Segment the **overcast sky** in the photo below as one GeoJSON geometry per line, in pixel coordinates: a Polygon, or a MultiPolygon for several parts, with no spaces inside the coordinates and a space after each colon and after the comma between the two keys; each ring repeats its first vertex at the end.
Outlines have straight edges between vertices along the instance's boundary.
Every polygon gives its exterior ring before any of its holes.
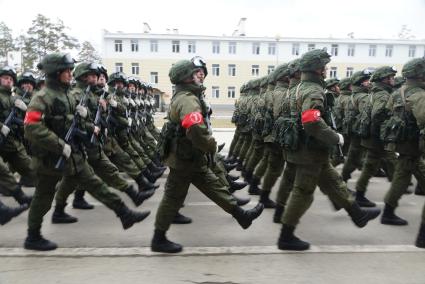
{"type": "Polygon", "coordinates": [[[22,1],[0,0],[1,20],[5,22],[12,29],[15,36],[26,31],[37,14],[40,13],[52,19],[61,18],[70,29],[68,33],[82,41],[89,40],[97,47],[100,45],[102,30],[130,32],[142,32],[144,22],[149,23],[153,33],[165,33],[166,29],[178,28],[180,34],[221,35],[232,35],[241,17],[246,17],[246,36],[269,36],[274,37],[278,34],[282,37],[347,37],[348,33],[353,32],[355,38],[395,38],[403,25],[407,25],[416,39],[425,39],[425,0],[349,0],[292,0],[205,0],[201,1],[181,0],[173,0],[131,1],[127,0],[107,1],[100,5],[98,1],[81,0],[59,1],[44,0],[22,1]]]}

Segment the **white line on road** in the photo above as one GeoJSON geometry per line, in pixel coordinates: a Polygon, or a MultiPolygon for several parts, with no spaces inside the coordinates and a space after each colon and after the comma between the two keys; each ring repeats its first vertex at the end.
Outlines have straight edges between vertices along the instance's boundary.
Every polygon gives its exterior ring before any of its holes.
{"type": "Polygon", "coordinates": [[[247,255],[270,254],[303,254],[320,253],[331,254],[336,253],[340,254],[347,253],[421,253],[425,254],[425,250],[417,248],[412,245],[324,245],[322,246],[312,246],[310,250],[301,252],[285,251],[281,251],[275,246],[259,246],[237,247],[185,247],[182,253],[176,254],[164,254],[152,252],[149,247],[112,248],[59,248],[53,251],[45,252],[30,251],[22,248],[0,248],[0,257],[30,257],[34,256],[41,257],[121,257],[138,256],[142,257],[161,256],[199,256],[222,255],[247,255]]]}

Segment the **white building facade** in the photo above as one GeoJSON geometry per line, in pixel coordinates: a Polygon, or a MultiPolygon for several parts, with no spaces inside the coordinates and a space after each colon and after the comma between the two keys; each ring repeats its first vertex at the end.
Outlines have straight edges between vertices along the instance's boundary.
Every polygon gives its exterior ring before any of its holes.
{"type": "Polygon", "coordinates": [[[182,59],[189,59],[194,56],[201,56],[207,61],[208,73],[205,83],[207,87],[206,95],[209,101],[213,104],[233,105],[235,100],[239,97],[239,88],[245,82],[268,74],[278,65],[292,60],[299,57],[308,50],[325,47],[332,56],[332,60],[328,66],[328,77],[334,77],[343,78],[350,75],[354,72],[366,68],[374,68],[384,65],[391,65],[401,70],[403,64],[412,58],[425,56],[425,40],[368,39],[304,38],[278,38],[262,37],[182,35],[176,33],[166,34],[108,32],[104,30],[102,46],[102,52],[103,62],[109,72],[121,71],[130,76],[136,76],[147,82],[151,83],[165,93],[164,99],[167,104],[173,89],[168,77],[168,71],[175,62],[182,59]]]}

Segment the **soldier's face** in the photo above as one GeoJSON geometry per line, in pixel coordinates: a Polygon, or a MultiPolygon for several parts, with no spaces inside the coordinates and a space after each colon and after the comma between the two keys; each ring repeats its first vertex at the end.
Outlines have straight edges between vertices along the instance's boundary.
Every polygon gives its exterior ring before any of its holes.
{"type": "Polygon", "coordinates": [[[71,68],[70,70],[69,68],[62,71],[59,76],[59,80],[62,84],[69,85],[71,84],[72,79],[72,75],[71,68]]]}
{"type": "Polygon", "coordinates": [[[87,74],[85,79],[86,83],[86,84],[91,86],[96,85],[98,80],[97,78],[98,78],[96,74],[87,74]]]}
{"type": "Polygon", "coordinates": [[[97,81],[97,85],[102,86],[100,87],[104,87],[106,84],[106,78],[104,74],[100,74],[97,81]]]}
{"type": "Polygon", "coordinates": [[[13,86],[14,82],[13,78],[9,75],[3,75],[1,76],[0,77],[0,85],[9,89],[11,89],[13,86]]]}
{"type": "Polygon", "coordinates": [[[115,88],[118,89],[123,89],[124,87],[124,83],[120,81],[117,81],[115,84],[115,88]]]}
{"type": "Polygon", "coordinates": [[[368,88],[369,86],[370,88],[370,81],[368,80],[364,81],[360,84],[363,86],[368,88]]]}
{"type": "Polygon", "coordinates": [[[198,69],[193,75],[193,82],[197,85],[202,85],[204,81],[205,77],[205,74],[202,68],[198,69]]]}
{"type": "Polygon", "coordinates": [[[31,93],[33,90],[33,85],[31,83],[25,82],[27,83],[22,83],[21,88],[26,92],[27,92],[31,93]]]}
{"type": "Polygon", "coordinates": [[[136,90],[136,88],[134,84],[129,84],[128,87],[129,92],[134,93],[136,90]]]}

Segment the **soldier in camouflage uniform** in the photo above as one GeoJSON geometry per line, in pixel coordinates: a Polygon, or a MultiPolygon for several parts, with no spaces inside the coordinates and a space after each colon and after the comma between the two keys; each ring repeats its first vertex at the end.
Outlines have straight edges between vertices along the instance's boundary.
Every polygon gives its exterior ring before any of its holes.
{"type": "Polygon", "coordinates": [[[97,199],[113,210],[121,220],[124,230],[130,227],[135,223],[144,220],[151,212],[136,212],[129,209],[116,194],[110,192],[106,184],[96,175],[85,159],[84,146],[81,142],[81,136],[65,141],[65,136],[72,124],[76,126],[75,130],[82,129],[84,122],[79,117],[83,119],[87,116],[87,109],[82,105],[76,105],[75,98],[69,95],[72,72],[75,62],[69,54],[54,53],[45,56],[38,66],[47,76],[46,87],[41,90],[32,99],[25,117],[25,138],[29,140],[34,153],[33,160],[38,178],[35,192],[28,216],[28,234],[24,245],[25,249],[40,250],[52,250],[57,248],[56,244],[43,238],[40,231],[44,215],[49,211],[55,194],[55,186],[62,178],[74,184],[84,184],[85,188],[97,199]]]}
{"type": "Polygon", "coordinates": [[[254,219],[260,215],[263,209],[263,205],[259,204],[253,209],[247,211],[237,206],[236,201],[225,186],[210,168],[214,161],[213,157],[217,150],[217,145],[215,140],[211,135],[208,128],[206,102],[202,99],[205,88],[202,83],[207,72],[206,65],[202,59],[197,57],[191,60],[183,60],[178,62],[170,69],[169,76],[172,83],[176,85],[176,91],[172,98],[169,113],[169,119],[163,129],[164,137],[168,137],[160,153],[164,154],[165,162],[171,168],[168,176],[163,197],[158,208],[155,224],[155,230],[151,245],[153,251],[173,253],[182,251],[182,246],[166,239],[166,232],[169,228],[172,220],[184,201],[191,183],[195,185],[203,193],[236,219],[244,229],[248,228],[254,219]]]}
{"type": "Polygon", "coordinates": [[[402,72],[403,77],[407,78],[407,82],[400,88],[394,92],[388,101],[387,108],[391,114],[391,118],[386,121],[383,126],[386,130],[386,136],[389,147],[399,154],[390,188],[385,197],[385,206],[381,220],[381,224],[394,225],[408,225],[407,221],[397,216],[394,212],[403,194],[408,187],[413,173],[421,187],[425,187],[425,163],[421,155],[417,155],[421,152],[419,145],[420,141],[420,123],[416,119],[413,112],[414,109],[419,117],[423,111],[416,108],[418,101],[425,93],[425,58],[419,58],[408,61],[403,67],[402,72]],[[402,124],[405,126],[397,127],[395,127],[402,124]]]}
{"type": "Polygon", "coordinates": [[[386,105],[391,95],[394,82],[394,77],[397,71],[393,68],[389,66],[384,66],[379,68],[372,74],[371,81],[373,84],[371,94],[364,100],[368,100],[366,107],[363,110],[362,116],[368,118],[363,124],[369,124],[366,133],[362,133],[364,137],[361,141],[361,145],[366,148],[366,154],[361,174],[356,184],[356,200],[362,207],[373,207],[377,205],[366,198],[365,194],[369,180],[380,166],[382,160],[385,164],[391,179],[396,161],[395,153],[392,151],[385,151],[383,141],[380,140],[380,128],[382,123],[387,117],[387,112],[386,105]]]}
{"type": "Polygon", "coordinates": [[[361,169],[362,165],[363,149],[361,145],[361,139],[359,136],[358,129],[354,129],[358,123],[360,111],[365,107],[364,103],[367,102],[369,87],[369,81],[371,74],[367,69],[362,71],[358,71],[353,74],[351,78],[352,86],[352,94],[347,104],[344,116],[346,120],[347,133],[350,138],[350,145],[348,150],[347,157],[342,170],[342,178],[346,183],[351,177],[351,173],[356,169],[361,169]]]}
{"type": "MultiPolygon", "coordinates": [[[[96,63],[85,62],[78,64],[75,69],[73,75],[77,82],[76,86],[70,91],[70,96],[73,96],[76,102],[80,102],[85,97],[85,105],[88,110],[85,127],[86,127],[87,137],[85,145],[88,163],[93,169],[96,175],[98,176],[109,186],[127,194],[136,206],[142,205],[143,201],[154,195],[154,188],[147,191],[139,191],[126,181],[120,174],[118,169],[108,158],[103,151],[101,141],[103,137],[105,129],[100,125],[95,125],[95,117],[99,107],[106,110],[106,101],[94,94],[99,74],[99,67],[96,63]]],[[[56,203],[55,211],[52,216],[52,223],[73,223],[78,221],[78,219],[68,214],[64,211],[68,197],[75,189],[75,184],[74,180],[64,179],[59,184],[55,199],[56,203]]],[[[84,185],[79,185],[79,188],[84,188],[84,185]]]]}
{"type": "Polygon", "coordinates": [[[296,164],[296,172],[293,190],[289,199],[287,207],[283,215],[283,223],[281,232],[278,242],[278,248],[284,250],[307,250],[310,244],[297,238],[294,234],[295,227],[312,203],[314,191],[317,185],[327,194],[336,205],[345,209],[355,224],[359,227],[364,227],[368,221],[377,217],[381,211],[377,208],[361,209],[351,198],[344,183],[339,175],[331,165],[329,157],[329,150],[337,144],[343,145],[343,136],[332,129],[329,125],[329,114],[325,113],[324,80],[326,73],[326,64],[330,62],[330,56],[323,50],[312,50],[303,55],[300,62],[301,78],[301,83],[296,87],[295,104],[291,104],[291,111],[298,111],[300,118],[299,129],[304,133],[296,151],[288,151],[287,156],[288,161],[296,164]]]}

